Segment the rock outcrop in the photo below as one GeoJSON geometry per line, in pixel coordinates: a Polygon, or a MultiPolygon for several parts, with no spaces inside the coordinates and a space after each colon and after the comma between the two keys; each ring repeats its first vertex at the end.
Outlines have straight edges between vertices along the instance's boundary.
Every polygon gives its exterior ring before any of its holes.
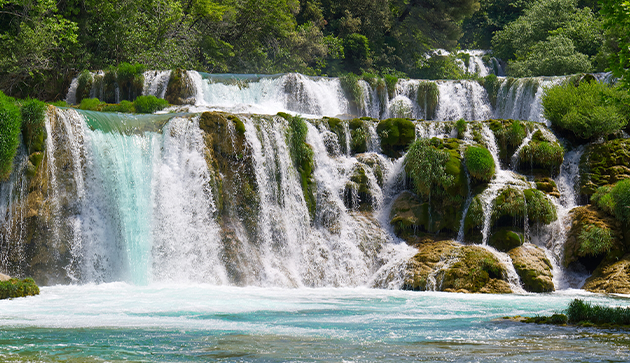
{"type": "Polygon", "coordinates": [[[531,244],[524,245],[510,250],[509,253],[516,271],[522,281],[524,289],[530,292],[549,292],[554,291],[553,277],[552,272],[552,264],[546,256],[543,250],[536,246],[531,244]]]}

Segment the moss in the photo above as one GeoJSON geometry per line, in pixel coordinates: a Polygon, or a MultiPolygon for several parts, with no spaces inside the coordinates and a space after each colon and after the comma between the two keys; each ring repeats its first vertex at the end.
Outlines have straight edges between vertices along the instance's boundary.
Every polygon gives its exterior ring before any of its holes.
{"type": "Polygon", "coordinates": [[[530,125],[518,120],[490,120],[490,127],[494,134],[499,148],[499,159],[505,164],[509,164],[514,153],[524,140],[527,134],[527,127],[530,125]]]}
{"type": "Polygon", "coordinates": [[[0,299],[15,298],[19,297],[34,296],[39,294],[39,287],[36,285],[34,279],[28,278],[21,280],[13,278],[8,281],[0,282],[0,299]]]}
{"type": "Polygon", "coordinates": [[[367,126],[363,120],[359,119],[354,119],[349,122],[349,126],[351,138],[350,145],[352,153],[363,153],[367,151],[367,143],[369,136],[369,131],[367,126]]]}
{"type": "Polygon", "coordinates": [[[582,288],[589,291],[597,293],[606,293],[610,294],[614,293],[619,294],[630,294],[630,255],[626,254],[625,256],[606,259],[604,260],[587,280],[582,288]]]}
{"type": "Polygon", "coordinates": [[[374,198],[371,188],[370,190],[369,180],[365,166],[357,163],[350,178],[350,182],[346,186],[344,193],[344,202],[347,208],[352,210],[367,211],[373,211],[373,206],[374,198]],[[355,195],[359,199],[355,200],[355,195]]]}
{"type": "Polygon", "coordinates": [[[408,239],[419,231],[428,231],[432,230],[430,223],[429,212],[429,207],[428,203],[423,203],[415,194],[408,192],[403,192],[396,199],[392,206],[390,213],[390,223],[394,229],[394,233],[401,238],[408,239]]]}
{"type": "Polygon", "coordinates": [[[239,134],[244,135],[246,131],[246,129],[244,123],[237,116],[233,115],[229,115],[228,118],[228,120],[232,121],[234,123],[235,127],[235,129],[239,134]]]}
{"type": "Polygon", "coordinates": [[[308,130],[305,120],[299,116],[295,116],[287,119],[289,125],[288,132],[289,147],[294,166],[300,174],[301,184],[305,201],[311,217],[314,222],[316,210],[316,184],[313,176],[314,168],[313,150],[306,142],[306,138],[308,130]]]}
{"type": "Polygon", "coordinates": [[[522,148],[519,155],[519,170],[532,170],[536,169],[549,176],[557,175],[562,164],[564,155],[564,150],[558,142],[552,142],[545,139],[541,131],[537,131],[533,136],[529,144],[522,148]]]}
{"type": "Polygon", "coordinates": [[[397,158],[401,156],[403,151],[405,151],[414,140],[416,136],[415,131],[415,124],[408,119],[394,118],[381,121],[377,127],[377,132],[381,140],[381,148],[384,154],[391,157],[397,158]]]}
{"type": "Polygon", "coordinates": [[[511,227],[515,225],[522,226],[526,211],[525,198],[523,192],[509,187],[502,190],[494,201],[493,205],[492,220],[495,225],[502,226],[511,227]]]}
{"type": "Polygon", "coordinates": [[[191,99],[195,94],[195,90],[191,80],[185,70],[179,69],[174,69],[171,73],[166,92],[165,97],[169,104],[178,105],[188,104],[192,102],[191,99]]]}
{"type": "Polygon", "coordinates": [[[460,119],[456,122],[455,127],[457,131],[458,135],[457,137],[460,139],[463,139],[468,126],[466,121],[464,119],[460,119]]]}
{"type": "Polygon", "coordinates": [[[349,100],[351,108],[355,114],[358,114],[361,106],[363,102],[363,91],[358,82],[359,81],[359,77],[352,73],[347,73],[347,74],[340,76],[339,79],[341,86],[349,100]]]}
{"type": "Polygon", "coordinates": [[[470,173],[471,177],[480,182],[489,182],[494,177],[495,171],[495,164],[492,155],[485,147],[479,146],[470,146],[466,148],[464,158],[468,172],[470,173]]]}
{"type": "Polygon", "coordinates": [[[536,188],[541,191],[551,196],[558,198],[560,198],[560,194],[556,184],[554,180],[548,177],[545,177],[541,178],[536,178],[535,180],[536,188]]]}
{"type": "Polygon", "coordinates": [[[439,101],[439,90],[437,84],[434,82],[422,82],[418,85],[417,94],[417,104],[423,109],[426,120],[433,120],[436,116],[436,112],[439,101]]]}
{"type": "Polygon", "coordinates": [[[111,69],[106,71],[103,77],[102,84],[102,90],[101,99],[106,103],[116,103],[117,101],[116,96],[116,92],[117,84],[115,70],[111,69]]]}
{"type": "Polygon", "coordinates": [[[483,81],[483,85],[486,90],[489,100],[493,107],[496,107],[497,98],[498,94],[501,84],[498,78],[495,74],[491,74],[486,76],[483,81]]]}
{"type": "Polygon", "coordinates": [[[523,243],[523,234],[514,231],[509,227],[504,227],[497,230],[493,230],[488,240],[488,244],[498,250],[503,252],[507,252],[512,249],[521,246],[523,243]]]}
{"type": "Polygon", "coordinates": [[[630,139],[617,139],[598,145],[590,145],[583,155],[580,167],[580,184],[581,194],[588,196],[594,194],[599,187],[614,184],[623,179],[630,179],[630,139]]]}
{"type": "Polygon", "coordinates": [[[473,232],[477,232],[476,236],[479,241],[481,241],[481,236],[480,232],[483,227],[484,219],[483,205],[479,196],[475,196],[471,201],[464,222],[464,229],[467,241],[475,237],[473,232]]]}
{"type": "Polygon", "coordinates": [[[89,98],[93,83],[93,75],[87,70],[83,70],[85,71],[81,72],[78,78],[76,93],[76,104],[80,103],[84,98],[89,98]]]}
{"type": "MultiPolygon", "coordinates": [[[[484,292],[484,288],[494,280],[503,280],[506,273],[504,268],[492,253],[483,248],[475,246],[465,246],[460,249],[457,261],[446,271],[443,278],[442,289],[446,291],[458,292],[461,291],[473,293],[484,292]]],[[[508,292],[506,291],[486,291],[489,292],[508,292]]]]}

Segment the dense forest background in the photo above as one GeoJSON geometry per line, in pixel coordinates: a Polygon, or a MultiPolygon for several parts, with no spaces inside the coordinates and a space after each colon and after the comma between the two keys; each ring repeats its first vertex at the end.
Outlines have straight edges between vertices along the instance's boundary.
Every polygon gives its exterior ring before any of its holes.
{"type": "Polygon", "coordinates": [[[143,64],[146,69],[166,69],[183,68],[218,73],[263,73],[300,72],[305,74],[336,76],[350,72],[430,79],[464,77],[456,63],[457,49],[491,49],[494,55],[506,62],[509,76],[556,75],[612,69],[621,74],[628,66],[627,54],[629,3],[619,0],[389,0],[63,0],[0,0],[0,90],[17,97],[36,97],[49,100],[62,98],[72,77],[84,69],[106,69],[124,62],[143,64]],[[437,55],[434,49],[444,49],[451,52],[437,55]]]}

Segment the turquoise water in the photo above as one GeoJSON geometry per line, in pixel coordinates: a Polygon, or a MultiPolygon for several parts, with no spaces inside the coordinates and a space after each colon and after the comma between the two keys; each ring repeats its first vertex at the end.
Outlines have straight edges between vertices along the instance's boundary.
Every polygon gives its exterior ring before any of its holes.
{"type": "Polygon", "coordinates": [[[41,296],[0,301],[0,361],[62,362],[194,362],[215,361],[238,362],[382,362],[421,361],[468,362],[514,362],[529,361],[552,362],[630,362],[630,337],[626,331],[524,324],[497,319],[507,315],[547,315],[561,310],[576,296],[607,306],[630,306],[630,300],[571,291],[544,295],[472,295],[363,289],[296,289],[219,287],[207,285],[169,286],[165,285],[135,286],[122,283],[96,285],[43,287],[41,296]]]}

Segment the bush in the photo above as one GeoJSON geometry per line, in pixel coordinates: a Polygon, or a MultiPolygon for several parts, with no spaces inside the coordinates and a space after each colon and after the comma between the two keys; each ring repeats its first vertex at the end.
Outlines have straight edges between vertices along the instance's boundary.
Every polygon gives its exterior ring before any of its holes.
{"type": "Polygon", "coordinates": [[[103,113],[104,112],[114,112],[131,113],[135,113],[136,111],[134,105],[134,103],[126,100],[122,100],[120,104],[107,105],[102,108],[103,113]]]}
{"type": "Polygon", "coordinates": [[[32,296],[40,294],[39,287],[35,284],[34,279],[28,278],[21,280],[14,278],[8,281],[0,282],[0,299],[14,298],[19,297],[32,296]]]}
{"type": "Polygon", "coordinates": [[[557,213],[556,208],[549,200],[544,193],[536,189],[528,189],[523,191],[527,207],[527,214],[530,222],[537,223],[549,224],[557,219],[557,213]]]}
{"type": "Polygon", "coordinates": [[[592,197],[590,201],[602,210],[614,216],[618,220],[626,225],[630,225],[630,179],[625,179],[618,182],[613,186],[606,186],[600,187],[592,197]]]}
{"type": "Polygon", "coordinates": [[[621,101],[625,96],[621,91],[606,84],[592,81],[594,82],[581,82],[577,87],[569,82],[563,85],[556,86],[546,89],[543,96],[542,103],[544,110],[544,116],[551,122],[553,126],[573,133],[577,138],[586,139],[609,135],[625,127],[628,122],[628,118],[624,113],[621,101]]]}
{"type": "Polygon", "coordinates": [[[434,191],[447,189],[453,185],[454,181],[454,176],[448,174],[445,167],[450,158],[450,152],[438,149],[431,144],[431,140],[427,139],[420,139],[413,143],[405,157],[405,170],[413,182],[416,193],[430,199],[434,191]]]}
{"type": "Polygon", "coordinates": [[[84,110],[99,111],[106,105],[105,103],[100,101],[98,98],[94,98],[90,99],[87,98],[82,100],[79,106],[80,109],[84,110]]]}
{"type": "Polygon", "coordinates": [[[464,155],[465,160],[468,171],[473,178],[483,182],[489,182],[495,174],[495,164],[492,155],[485,147],[479,146],[471,146],[466,149],[464,155]]]}
{"type": "Polygon", "coordinates": [[[132,100],[142,94],[144,83],[144,75],[145,67],[140,64],[132,64],[124,62],[119,65],[116,71],[117,82],[119,87],[120,97],[125,100],[132,100]]]}
{"type": "Polygon", "coordinates": [[[542,169],[550,172],[551,175],[556,174],[562,164],[564,156],[564,150],[558,142],[550,142],[549,140],[545,139],[541,131],[537,131],[533,136],[531,141],[521,149],[519,157],[520,161],[520,168],[525,169],[528,167],[542,169]]]}
{"type": "Polygon", "coordinates": [[[610,251],[613,246],[614,238],[611,232],[608,228],[601,228],[595,225],[592,224],[584,226],[577,238],[580,245],[578,253],[579,252],[580,256],[600,256],[610,251]]]}
{"type": "Polygon", "coordinates": [[[463,139],[464,137],[464,135],[467,130],[467,122],[462,118],[463,119],[459,119],[455,124],[455,127],[458,133],[458,137],[459,139],[463,139]]]}
{"type": "Polygon", "coordinates": [[[20,142],[19,138],[21,127],[21,113],[13,98],[7,97],[0,90],[0,176],[0,180],[7,180],[12,172],[13,162],[15,156],[20,142]]]}
{"type": "Polygon", "coordinates": [[[597,305],[593,305],[580,299],[574,299],[569,305],[567,309],[567,315],[569,323],[590,323],[600,325],[606,324],[621,325],[630,325],[630,308],[616,307],[605,307],[597,305]]]}
{"type": "Polygon", "coordinates": [[[397,77],[393,75],[385,74],[384,77],[385,83],[386,85],[389,98],[392,99],[394,96],[396,88],[396,86],[398,82],[398,77],[397,77]]]}
{"type": "Polygon", "coordinates": [[[153,113],[168,107],[168,103],[166,100],[158,98],[152,95],[146,96],[140,96],[135,99],[133,103],[134,109],[135,107],[136,112],[141,113],[153,113]]]}
{"type": "Polygon", "coordinates": [[[415,126],[413,122],[407,119],[397,118],[392,118],[380,122],[377,127],[377,132],[381,140],[381,146],[383,153],[391,157],[399,157],[402,152],[414,141],[416,136],[415,131],[415,126]]]}
{"type": "Polygon", "coordinates": [[[22,125],[23,140],[28,149],[29,153],[39,151],[43,151],[44,147],[44,141],[46,137],[45,122],[45,118],[47,106],[44,102],[34,99],[28,99],[23,101],[21,109],[22,125]]]}
{"type": "Polygon", "coordinates": [[[492,105],[496,107],[496,103],[498,94],[501,84],[498,78],[495,74],[488,74],[483,80],[483,85],[488,95],[489,100],[492,105]]]}
{"type": "Polygon", "coordinates": [[[509,62],[509,72],[511,76],[518,77],[543,76],[565,75],[592,71],[592,65],[587,55],[577,51],[572,41],[563,35],[550,36],[546,41],[539,42],[532,46],[531,50],[525,58],[509,62]]]}

